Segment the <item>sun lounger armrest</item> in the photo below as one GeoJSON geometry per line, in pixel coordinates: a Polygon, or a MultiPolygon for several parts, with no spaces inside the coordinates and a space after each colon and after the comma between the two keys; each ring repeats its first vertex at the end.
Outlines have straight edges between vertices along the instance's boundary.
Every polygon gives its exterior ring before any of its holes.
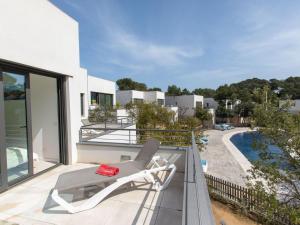
{"type": "Polygon", "coordinates": [[[157,167],[163,166],[158,163],[160,162],[164,162],[164,166],[166,165],[170,165],[170,162],[164,158],[159,155],[157,155],[153,157],[152,160],[153,163],[152,168],[157,167]]]}

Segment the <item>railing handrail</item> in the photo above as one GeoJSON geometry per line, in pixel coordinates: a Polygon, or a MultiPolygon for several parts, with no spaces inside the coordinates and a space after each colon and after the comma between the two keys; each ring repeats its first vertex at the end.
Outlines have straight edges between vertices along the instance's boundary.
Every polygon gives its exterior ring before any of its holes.
{"type": "MultiPolygon", "coordinates": [[[[178,130],[162,129],[156,129],[140,128],[135,128],[137,129],[131,128],[114,128],[97,127],[87,127],[83,126],[79,129],[85,129],[102,130],[106,130],[108,131],[113,130],[111,131],[117,130],[115,131],[123,130],[130,131],[128,130],[133,131],[152,131],[157,132],[155,131],[160,132],[178,132],[183,133],[192,132],[189,130],[178,130]]],[[[95,123],[94,125],[96,125],[95,123]]]]}
{"type": "Polygon", "coordinates": [[[192,130],[192,146],[187,151],[186,155],[185,186],[183,216],[182,225],[213,225],[215,224],[210,202],[208,190],[202,167],[201,162],[200,156],[197,144],[196,144],[194,132],[192,130]]]}

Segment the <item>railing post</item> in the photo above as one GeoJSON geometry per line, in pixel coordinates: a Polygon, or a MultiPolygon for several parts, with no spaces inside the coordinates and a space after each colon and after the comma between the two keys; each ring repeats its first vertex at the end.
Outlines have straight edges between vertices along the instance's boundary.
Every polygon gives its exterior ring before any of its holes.
{"type": "Polygon", "coordinates": [[[79,142],[82,142],[82,128],[80,128],[79,133],[79,142]]]}
{"type": "Polygon", "coordinates": [[[129,130],[129,144],[131,144],[131,130],[129,130]]]}

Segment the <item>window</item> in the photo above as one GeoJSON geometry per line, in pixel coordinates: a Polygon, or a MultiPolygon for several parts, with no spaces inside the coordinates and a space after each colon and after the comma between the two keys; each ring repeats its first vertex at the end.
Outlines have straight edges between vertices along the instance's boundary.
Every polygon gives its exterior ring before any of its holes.
{"type": "Polygon", "coordinates": [[[196,109],[198,107],[202,108],[202,102],[201,101],[197,101],[196,104],[196,109]]]}
{"type": "Polygon", "coordinates": [[[93,105],[97,104],[98,105],[102,108],[108,108],[113,106],[113,96],[112,94],[108,94],[95,92],[91,92],[91,104],[93,105]]]}
{"type": "Polygon", "coordinates": [[[80,97],[81,111],[81,116],[84,116],[85,107],[83,106],[85,105],[84,102],[85,104],[84,97],[84,93],[80,93],[80,97]]]}
{"type": "Polygon", "coordinates": [[[163,106],[164,104],[164,99],[157,99],[157,104],[163,106]]]}
{"type": "Polygon", "coordinates": [[[133,101],[134,105],[135,104],[143,103],[143,99],[134,98],[133,101]]]}

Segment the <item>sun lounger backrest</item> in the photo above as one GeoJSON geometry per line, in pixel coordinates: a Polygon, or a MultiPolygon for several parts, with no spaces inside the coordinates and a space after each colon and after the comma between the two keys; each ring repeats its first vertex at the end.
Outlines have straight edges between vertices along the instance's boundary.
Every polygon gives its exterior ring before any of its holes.
{"type": "Polygon", "coordinates": [[[146,167],[150,162],[157,151],[158,151],[159,147],[159,141],[155,139],[150,139],[148,140],[147,140],[140,151],[135,159],[135,161],[139,161],[143,162],[143,166],[146,167]]]}

